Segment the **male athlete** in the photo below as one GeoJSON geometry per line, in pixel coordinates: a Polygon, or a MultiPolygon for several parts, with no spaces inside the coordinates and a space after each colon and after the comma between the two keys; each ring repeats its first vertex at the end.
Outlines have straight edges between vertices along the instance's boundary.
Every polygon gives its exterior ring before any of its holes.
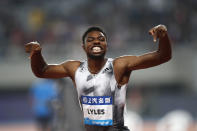
{"type": "Polygon", "coordinates": [[[163,25],[158,25],[151,29],[149,32],[153,37],[155,43],[158,38],[159,40],[159,46],[157,51],[152,52],[138,56],[123,56],[113,59],[104,57],[107,50],[107,39],[106,35],[104,31],[98,27],[92,27],[87,30],[83,35],[82,39],[83,43],[82,46],[87,56],[87,60],[81,61],[66,61],[60,64],[47,64],[44,60],[41,54],[41,48],[39,43],[35,42],[31,42],[25,45],[26,52],[30,53],[31,65],[32,70],[34,74],[38,77],[43,78],[55,78],[70,77],[72,80],[77,90],[79,100],[83,113],[84,117],[84,121],[85,127],[87,131],[130,131],[124,124],[124,116],[123,116],[125,108],[126,92],[127,86],[131,72],[137,70],[151,67],[159,65],[168,61],[171,59],[171,44],[168,36],[166,27],[163,25]]]}

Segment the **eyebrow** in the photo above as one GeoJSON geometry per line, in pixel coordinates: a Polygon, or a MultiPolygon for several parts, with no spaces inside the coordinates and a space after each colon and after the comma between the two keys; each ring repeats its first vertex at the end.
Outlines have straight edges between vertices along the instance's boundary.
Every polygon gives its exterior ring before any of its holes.
{"type": "Polygon", "coordinates": [[[89,36],[86,38],[95,38],[106,37],[102,35],[101,35],[97,37],[89,36]]]}
{"type": "Polygon", "coordinates": [[[90,37],[86,37],[89,38],[96,38],[94,37],[88,36],[90,37]]]}

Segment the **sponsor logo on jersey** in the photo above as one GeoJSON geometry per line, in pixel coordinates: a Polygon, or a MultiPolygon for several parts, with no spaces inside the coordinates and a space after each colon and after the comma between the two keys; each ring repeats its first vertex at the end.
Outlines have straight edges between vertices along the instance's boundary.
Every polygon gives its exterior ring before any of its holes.
{"type": "Polygon", "coordinates": [[[81,98],[82,104],[95,105],[111,105],[112,103],[112,97],[110,96],[82,96],[81,98]]]}
{"type": "Polygon", "coordinates": [[[83,108],[84,116],[84,123],[88,125],[94,125],[105,126],[109,126],[113,124],[112,115],[113,117],[112,102],[112,97],[110,96],[82,96],[81,99],[82,104],[83,108]]]}

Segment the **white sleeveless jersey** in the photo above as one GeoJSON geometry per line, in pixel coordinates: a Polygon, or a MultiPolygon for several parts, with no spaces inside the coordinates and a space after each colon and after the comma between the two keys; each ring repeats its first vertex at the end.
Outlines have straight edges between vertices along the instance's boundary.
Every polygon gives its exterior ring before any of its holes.
{"type": "Polygon", "coordinates": [[[84,123],[87,125],[109,126],[123,126],[124,124],[124,112],[126,96],[126,92],[127,84],[123,85],[119,87],[115,78],[113,68],[113,59],[109,58],[103,68],[101,69],[99,73],[95,74],[91,74],[88,69],[88,66],[87,61],[81,62],[81,64],[77,70],[75,74],[75,80],[78,96],[80,103],[80,105],[83,111],[84,115],[84,123]]]}

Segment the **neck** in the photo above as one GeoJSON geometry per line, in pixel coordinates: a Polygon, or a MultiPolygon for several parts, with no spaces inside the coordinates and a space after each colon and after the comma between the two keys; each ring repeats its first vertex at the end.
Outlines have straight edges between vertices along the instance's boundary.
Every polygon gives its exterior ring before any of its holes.
{"type": "Polygon", "coordinates": [[[107,58],[104,58],[104,57],[100,59],[96,59],[88,58],[88,66],[89,72],[93,74],[97,74],[102,68],[105,64],[107,60],[107,58]]]}

